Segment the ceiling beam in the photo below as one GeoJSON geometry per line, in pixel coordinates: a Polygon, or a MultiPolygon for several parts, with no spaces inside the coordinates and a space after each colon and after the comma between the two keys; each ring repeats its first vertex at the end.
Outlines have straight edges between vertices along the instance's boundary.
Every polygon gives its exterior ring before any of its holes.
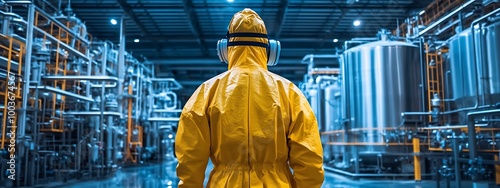
{"type": "Polygon", "coordinates": [[[126,0],[119,0],[117,1],[122,10],[124,11],[127,16],[131,18],[134,23],[138,26],[141,31],[143,36],[146,35],[148,35],[148,33],[144,26],[135,15],[132,10],[129,6],[126,0]]]}
{"type": "Polygon", "coordinates": [[[193,7],[194,7],[192,0],[183,0],[184,4],[184,8],[185,12],[188,17],[191,30],[198,43],[199,44],[203,54],[206,55],[208,55],[208,51],[206,46],[204,43],[202,33],[200,26],[200,25],[197,19],[196,12],[193,7]]]}
{"type": "Polygon", "coordinates": [[[286,15],[288,11],[289,0],[281,0],[280,9],[278,14],[277,19],[275,23],[279,23],[279,25],[276,25],[275,34],[274,38],[277,40],[279,40],[281,33],[282,29],[286,19],[286,15]]]}
{"type": "MultiPolygon", "coordinates": [[[[352,5],[340,4],[335,4],[331,3],[329,4],[309,4],[299,5],[297,4],[293,5],[289,4],[288,7],[290,9],[300,9],[321,10],[330,9],[336,8],[342,10],[365,9],[377,9],[388,10],[387,4],[356,4],[352,5]]],[[[170,5],[163,5],[146,4],[138,6],[130,6],[131,9],[138,10],[161,10],[165,11],[174,10],[178,10],[185,7],[180,6],[170,5]]],[[[76,10],[88,11],[95,12],[96,6],[92,4],[72,4],[72,8],[76,10]]],[[[209,4],[205,6],[192,6],[192,9],[218,9],[228,6],[226,5],[209,4]]],[[[231,8],[238,9],[248,8],[250,5],[231,5],[231,8]]],[[[100,9],[116,9],[117,7],[110,5],[103,5],[98,7],[100,9]]],[[[282,5],[267,5],[265,9],[281,8],[282,5]]],[[[411,8],[412,4],[406,5],[401,5],[397,7],[389,7],[392,8],[411,8]]]]}

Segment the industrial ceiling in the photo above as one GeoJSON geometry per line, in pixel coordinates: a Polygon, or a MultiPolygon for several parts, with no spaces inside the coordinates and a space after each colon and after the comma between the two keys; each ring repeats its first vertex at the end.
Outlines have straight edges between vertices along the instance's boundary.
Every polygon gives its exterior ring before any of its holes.
{"type": "Polygon", "coordinates": [[[393,30],[400,23],[412,13],[420,11],[433,0],[235,0],[231,2],[227,0],[182,0],[175,1],[161,0],[74,0],[61,2],[53,0],[52,3],[56,6],[60,5],[61,9],[68,9],[68,4],[76,16],[86,23],[89,33],[95,38],[112,41],[118,44],[119,39],[121,15],[125,15],[126,42],[126,50],[137,56],[143,56],[157,65],[156,72],[158,77],[174,76],[185,88],[181,94],[183,101],[204,81],[224,71],[228,68],[219,62],[215,49],[217,40],[223,38],[227,31],[227,26],[233,14],[245,8],[250,8],[258,12],[265,22],[270,38],[278,39],[282,44],[282,50],[279,65],[269,69],[296,83],[300,82],[306,72],[306,65],[300,63],[302,58],[307,54],[334,54],[336,50],[341,48],[344,41],[357,37],[374,37],[381,28],[393,30]],[[110,23],[111,19],[118,20],[118,24],[114,25],[110,23]],[[356,20],[360,21],[359,27],[352,24],[356,20]]]}

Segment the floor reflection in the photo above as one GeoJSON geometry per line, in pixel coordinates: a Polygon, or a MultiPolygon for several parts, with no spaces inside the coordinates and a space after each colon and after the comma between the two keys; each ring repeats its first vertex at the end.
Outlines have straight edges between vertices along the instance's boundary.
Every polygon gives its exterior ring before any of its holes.
{"type": "MultiPolygon", "coordinates": [[[[69,187],[78,188],[82,187],[105,188],[154,188],[158,187],[165,188],[173,188],[177,187],[178,181],[175,171],[176,166],[176,162],[168,162],[161,164],[133,168],[128,168],[118,171],[115,177],[105,180],[84,182],[71,185],[66,185],[63,187],[69,187]]],[[[402,181],[400,180],[382,180],[372,181],[364,180],[354,181],[351,179],[341,176],[329,173],[325,174],[325,180],[322,188],[402,188],[400,187],[409,188],[428,188],[437,187],[433,181],[417,183],[411,180],[402,181]]],[[[205,175],[208,177],[208,175],[213,166],[210,163],[205,175]]],[[[441,187],[446,187],[443,183],[441,187]]]]}

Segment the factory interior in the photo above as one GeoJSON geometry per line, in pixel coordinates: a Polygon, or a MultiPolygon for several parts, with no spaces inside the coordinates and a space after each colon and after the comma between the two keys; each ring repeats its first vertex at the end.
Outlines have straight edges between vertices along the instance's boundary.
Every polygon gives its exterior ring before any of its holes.
{"type": "MultiPolygon", "coordinates": [[[[307,99],[317,119],[322,144],[325,175],[323,188],[390,187],[427,188],[484,188],[500,186],[500,103],[500,0],[229,0],[30,0],[0,0],[0,120],[0,187],[177,187],[179,180],[176,175],[175,137],[181,112],[188,99],[203,82],[226,71],[229,67],[218,59],[217,41],[225,38],[230,20],[236,12],[249,8],[257,12],[265,22],[269,38],[279,41],[278,63],[268,70],[293,82],[307,99]]],[[[208,164],[206,179],[213,165],[208,164]]]]}

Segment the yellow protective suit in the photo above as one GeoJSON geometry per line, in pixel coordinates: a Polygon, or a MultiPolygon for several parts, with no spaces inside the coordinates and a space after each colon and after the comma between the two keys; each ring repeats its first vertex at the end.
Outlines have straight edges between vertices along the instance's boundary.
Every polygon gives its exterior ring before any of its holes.
{"type": "MultiPolygon", "coordinates": [[[[306,99],[298,88],[291,82],[267,70],[267,56],[265,48],[252,46],[232,46],[228,48],[229,70],[203,83],[193,94],[185,105],[180,118],[175,149],[178,159],[177,174],[180,180],[179,187],[199,188],[203,186],[206,168],[209,157],[214,164],[214,169],[211,171],[207,187],[219,188],[254,187],[283,188],[287,187],[316,188],[322,185],[324,178],[322,155],[322,148],[316,119],[306,99]]],[[[236,13],[230,23],[229,33],[248,32],[267,34],[264,22],[253,10],[246,9],[236,13]]],[[[267,39],[260,38],[241,37],[228,39],[232,41],[258,41],[267,43],[267,39]]]]}

